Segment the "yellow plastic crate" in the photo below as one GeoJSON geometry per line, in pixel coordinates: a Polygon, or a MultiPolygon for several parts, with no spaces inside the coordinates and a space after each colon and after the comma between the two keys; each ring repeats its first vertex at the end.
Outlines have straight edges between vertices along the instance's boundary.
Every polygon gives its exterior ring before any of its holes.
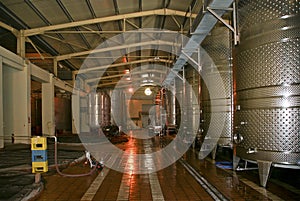
{"type": "Polygon", "coordinates": [[[31,138],[31,150],[46,150],[47,148],[47,138],[45,137],[38,137],[40,136],[31,138]]]}
{"type": "Polygon", "coordinates": [[[40,173],[47,172],[48,170],[48,161],[44,161],[46,162],[32,162],[32,173],[40,173]]]}

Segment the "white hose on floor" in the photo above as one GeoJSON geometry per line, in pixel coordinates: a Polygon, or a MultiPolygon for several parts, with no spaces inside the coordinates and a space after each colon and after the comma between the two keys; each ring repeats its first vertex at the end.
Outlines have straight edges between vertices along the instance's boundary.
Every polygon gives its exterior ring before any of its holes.
{"type": "MultiPolygon", "coordinates": [[[[68,177],[78,177],[89,176],[93,174],[96,170],[97,169],[97,165],[94,165],[92,170],[90,172],[81,174],[68,174],[62,173],[59,169],[57,157],[57,137],[55,136],[48,136],[46,137],[53,138],[54,138],[55,142],[54,149],[55,165],[56,169],[59,175],[60,174],[61,176],[68,177]]],[[[92,168],[92,163],[91,166],[92,168]]],[[[91,164],[91,161],[90,162],[91,164]]]]}

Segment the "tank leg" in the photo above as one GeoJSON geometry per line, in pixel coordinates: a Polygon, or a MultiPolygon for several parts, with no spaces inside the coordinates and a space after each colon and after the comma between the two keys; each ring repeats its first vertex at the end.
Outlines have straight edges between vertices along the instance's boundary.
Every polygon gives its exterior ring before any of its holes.
{"type": "Polygon", "coordinates": [[[211,144],[207,143],[202,143],[201,148],[200,146],[200,150],[198,154],[198,158],[201,160],[208,156],[211,151],[211,144]]]}
{"type": "Polygon", "coordinates": [[[217,147],[217,145],[212,149],[211,156],[212,154],[212,159],[215,160],[216,158],[216,154],[218,145],[217,147]]]}
{"type": "Polygon", "coordinates": [[[272,163],[271,161],[258,161],[260,160],[257,161],[259,173],[260,183],[261,186],[266,187],[267,182],[268,180],[271,167],[272,163]]]}
{"type": "Polygon", "coordinates": [[[234,169],[235,171],[238,166],[240,159],[238,156],[234,155],[233,156],[233,171],[234,169]]]}
{"type": "Polygon", "coordinates": [[[198,154],[198,159],[202,160],[203,159],[205,158],[207,154],[206,153],[207,151],[201,149],[203,148],[200,148],[200,150],[198,154]]]}

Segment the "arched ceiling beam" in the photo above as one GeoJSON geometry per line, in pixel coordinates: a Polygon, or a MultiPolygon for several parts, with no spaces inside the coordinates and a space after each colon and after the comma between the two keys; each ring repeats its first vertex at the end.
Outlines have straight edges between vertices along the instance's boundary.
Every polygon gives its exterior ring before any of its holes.
{"type": "Polygon", "coordinates": [[[96,86],[100,88],[118,84],[119,86],[118,88],[128,84],[130,86],[135,86],[137,85],[141,87],[146,86],[161,86],[162,80],[163,79],[157,78],[153,79],[152,78],[153,82],[149,83],[144,82],[146,83],[140,82],[144,80],[144,78],[141,78],[137,79],[133,80],[135,81],[129,80],[125,80],[113,82],[101,83],[102,84],[90,85],[95,87],[96,86]]]}
{"type": "MultiPolygon", "coordinates": [[[[112,78],[129,77],[129,79],[131,75],[137,75],[151,73],[157,73],[161,75],[165,75],[167,72],[167,71],[151,69],[147,69],[149,70],[144,70],[139,72],[135,72],[130,74],[118,74],[114,75],[106,76],[101,77],[101,78],[102,79],[98,78],[87,79],[86,82],[87,83],[97,82],[105,80],[111,80],[112,78]]],[[[133,81],[136,81],[145,80],[145,78],[133,78],[133,81]]],[[[150,78],[153,79],[157,79],[161,80],[161,77],[152,78],[154,77],[150,78]]],[[[123,80],[126,81],[130,81],[128,80],[123,80]]]]}
{"type": "Polygon", "coordinates": [[[14,35],[15,35],[17,38],[20,34],[19,30],[16,29],[0,21],[0,27],[1,27],[9,31],[14,35]]]}
{"type": "Polygon", "coordinates": [[[107,52],[112,51],[124,49],[136,47],[140,47],[150,45],[162,45],[175,46],[179,47],[182,45],[178,43],[159,40],[154,40],[152,41],[148,41],[136,43],[121,45],[119,45],[111,47],[97,49],[74,53],[58,56],[56,56],[56,60],[59,61],[63,60],[70,59],[73,57],[88,55],[92,53],[94,54],[95,53],[107,52]]]}
{"type": "MultiPolygon", "coordinates": [[[[154,15],[170,16],[174,15],[181,16],[186,16],[186,12],[177,10],[168,9],[164,8],[165,9],[160,9],[144,11],[125,14],[123,14],[98,18],[86,20],[72,22],[68,23],[53,25],[48,26],[29,29],[24,30],[24,36],[30,36],[42,34],[47,31],[51,31],[55,30],[68,28],[82,26],[91,24],[95,24],[105,22],[114,21],[132,18],[142,17],[154,15]]],[[[190,14],[191,18],[196,18],[197,14],[190,14]]]]}
{"type": "Polygon", "coordinates": [[[157,62],[168,63],[172,63],[173,61],[174,60],[158,59],[142,59],[144,60],[139,60],[123,63],[119,63],[108,65],[100,66],[89,68],[83,69],[79,71],[74,71],[74,73],[79,74],[85,73],[93,71],[105,70],[109,68],[124,66],[129,65],[144,63],[150,62],[154,62],[159,63],[157,62]]]}

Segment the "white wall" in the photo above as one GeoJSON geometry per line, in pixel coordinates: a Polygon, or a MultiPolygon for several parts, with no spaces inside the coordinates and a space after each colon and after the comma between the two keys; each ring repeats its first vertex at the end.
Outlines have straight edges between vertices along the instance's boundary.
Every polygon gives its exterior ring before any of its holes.
{"type": "Polygon", "coordinates": [[[3,64],[3,114],[4,130],[4,134],[5,142],[11,142],[11,137],[13,133],[15,137],[15,143],[30,143],[31,132],[30,97],[30,74],[29,69],[24,65],[24,70],[18,70],[9,66],[5,64],[3,64]]]}
{"type": "Polygon", "coordinates": [[[3,59],[0,55],[0,148],[4,148],[4,136],[3,119],[3,68],[2,61],[3,63],[3,59]]]}

